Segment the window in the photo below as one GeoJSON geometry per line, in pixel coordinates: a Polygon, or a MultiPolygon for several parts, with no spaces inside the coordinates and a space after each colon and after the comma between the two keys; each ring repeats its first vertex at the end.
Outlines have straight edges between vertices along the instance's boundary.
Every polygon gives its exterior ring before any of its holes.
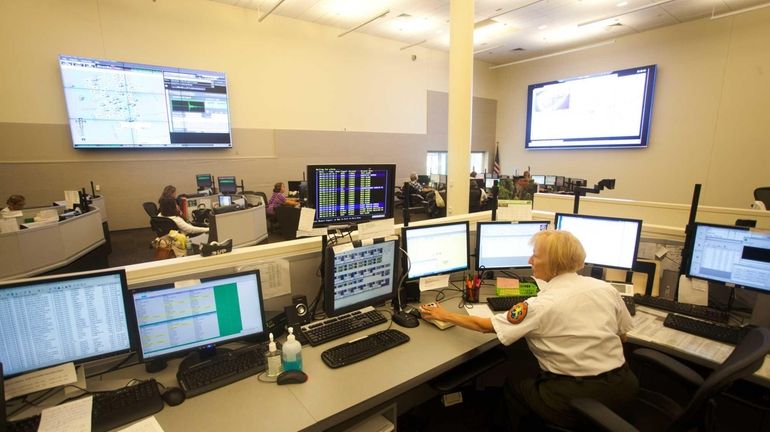
{"type": "MultiPolygon", "coordinates": [[[[427,151],[426,166],[426,174],[438,174],[447,175],[447,152],[443,151],[427,151]]],[[[483,173],[486,166],[486,152],[471,152],[470,159],[469,173],[474,170],[479,173],[483,173]]]]}

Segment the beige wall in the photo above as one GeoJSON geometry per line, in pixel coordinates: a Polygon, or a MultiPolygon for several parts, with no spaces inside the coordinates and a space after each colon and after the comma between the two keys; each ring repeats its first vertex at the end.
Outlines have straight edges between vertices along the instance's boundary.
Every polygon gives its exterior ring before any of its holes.
{"type": "MultiPolygon", "coordinates": [[[[141,227],[148,224],[140,203],[155,200],[165,184],[175,184],[180,191],[193,191],[195,172],[237,176],[250,189],[268,192],[275,181],[300,178],[307,163],[344,162],[398,163],[400,177],[424,171],[425,151],[446,148],[445,132],[428,133],[431,105],[435,111],[445,109],[429,102],[433,93],[447,92],[448,54],[417,47],[401,52],[402,43],[355,33],[338,39],[340,29],[274,16],[258,24],[256,11],[200,0],[4,0],[0,2],[0,55],[7,60],[0,63],[0,93],[5,103],[0,104],[0,198],[16,192],[26,195],[31,206],[63,198],[62,190],[83,187],[92,179],[106,196],[111,229],[141,227]],[[228,73],[234,146],[231,150],[198,151],[75,151],[71,145],[57,56],[63,54],[221,71],[228,73]]],[[[496,75],[479,61],[474,84],[478,112],[487,117],[475,121],[487,127],[474,142],[474,149],[494,149],[496,75]]]]}
{"type": "Polygon", "coordinates": [[[535,173],[563,175],[588,179],[591,186],[603,178],[617,178],[616,190],[602,192],[601,196],[665,202],[690,203],[694,183],[702,183],[701,205],[747,208],[753,200],[753,188],[770,184],[767,165],[770,158],[770,19],[770,8],[718,20],[701,20],[620,38],[614,44],[499,69],[500,94],[497,125],[503,171],[510,172],[531,166],[535,173]],[[650,142],[648,149],[602,150],[524,151],[527,84],[597,72],[657,63],[658,69],[652,117],[650,142]]]}

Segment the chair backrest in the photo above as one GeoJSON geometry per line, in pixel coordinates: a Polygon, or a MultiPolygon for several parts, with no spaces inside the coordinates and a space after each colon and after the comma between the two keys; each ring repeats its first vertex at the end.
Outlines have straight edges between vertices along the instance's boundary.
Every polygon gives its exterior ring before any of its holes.
{"type": "Polygon", "coordinates": [[[161,217],[155,216],[150,218],[150,227],[156,234],[159,237],[166,235],[169,231],[177,229],[176,223],[172,220],[165,217],[161,217]]]}
{"type": "Polygon", "coordinates": [[[148,215],[150,218],[155,217],[159,214],[159,210],[157,204],[154,202],[144,202],[142,205],[145,211],[148,215]]]}
{"type": "Polygon", "coordinates": [[[283,237],[288,240],[296,238],[296,233],[299,222],[301,209],[289,206],[279,206],[275,208],[275,215],[283,237]]]}
{"type": "Polygon", "coordinates": [[[759,187],[754,190],[754,199],[760,201],[764,203],[766,209],[770,210],[770,187],[759,187]]]}
{"type": "Polygon", "coordinates": [[[481,210],[481,202],[480,204],[481,196],[481,190],[477,188],[478,189],[469,189],[469,212],[476,212],[481,210]]]}
{"type": "Polygon", "coordinates": [[[699,388],[682,413],[671,426],[668,430],[689,430],[699,425],[704,419],[708,401],[722,391],[734,381],[751,375],[761,367],[767,354],[770,353],[770,330],[763,327],[758,327],[750,330],[724,362],[712,372],[699,388]]]}

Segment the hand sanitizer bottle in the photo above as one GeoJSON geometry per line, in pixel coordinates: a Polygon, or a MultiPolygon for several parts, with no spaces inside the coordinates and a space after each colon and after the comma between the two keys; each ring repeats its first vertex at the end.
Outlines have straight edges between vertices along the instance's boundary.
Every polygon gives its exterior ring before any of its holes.
{"type": "Polygon", "coordinates": [[[281,357],[281,351],[277,349],[277,347],[272,333],[269,333],[269,339],[268,352],[266,353],[267,369],[267,377],[276,377],[282,372],[281,357]]]}
{"type": "Polygon", "coordinates": [[[301,345],[296,339],[293,333],[293,327],[288,327],[289,334],[286,342],[283,346],[282,357],[282,364],[284,371],[293,370],[302,370],[301,345]]]}

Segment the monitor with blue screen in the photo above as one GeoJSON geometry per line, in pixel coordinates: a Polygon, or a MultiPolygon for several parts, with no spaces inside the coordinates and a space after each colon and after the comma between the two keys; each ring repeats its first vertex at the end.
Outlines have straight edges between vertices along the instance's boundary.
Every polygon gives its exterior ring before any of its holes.
{"type": "Polygon", "coordinates": [[[258,270],[207,278],[176,287],[174,283],[132,290],[130,294],[131,313],[136,319],[139,338],[138,354],[141,361],[177,356],[200,349],[212,348],[218,345],[260,336],[265,332],[265,325],[261,287],[258,270]]]}
{"type": "Polygon", "coordinates": [[[435,225],[406,227],[402,228],[403,247],[407,254],[410,265],[407,279],[417,279],[423,277],[462,271],[469,269],[469,225],[467,221],[435,225]]]}
{"type": "Polygon", "coordinates": [[[496,222],[478,222],[476,233],[476,270],[530,268],[529,260],[533,252],[533,247],[530,243],[530,239],[537,232],[548,229],[549,221],[521,221],[517,223],[506,221],[496,222]]]}
{"type": "Polygon", "coordinates": [[[236,180],[235,176],[221,176],[217,178],[218,185],[219,189],[219,192],[223,194],[237,194],[237,187],[236,180]]]}
{"type": "Polygon", "coordinates": [[[105,357],[128,353],[133,347],[125,295],[127,288],[125,272],[121,269],[34,279],[0,285],[0,361],[4,366],[3,375],[11,376],[70,362],[78,364],[105,357]]]}
{"type": "Polygon", "coordinates": [[[586,253],[585,263],[603,267],[615,268],[628,270],[632,269],[636,259],[642,224],[642,220],[571,214],[555,213],[555,228],[568,231],[575,235],[581,243],[586,253]]]}
{"type": "Polygon", "coordinates": [[[334,316],[369,306],[377,306],[394,297],[397,284],[397,241],[396,239],[355,247],[350,244],[331,246],[327,247],[325,261],[324,302],[324,310],[328,316],[334,316]]]}
{"type": "Polygon", "coordinates": [[[770,233],[750,229],[745,227],[714,225],[710,224],[696,223],[692,232],[693,239],[690,243],[690,249],[687,254],[690,258],[686,270],[687,276],[753,289],[766,293],[770,293],[770,233]]]}

